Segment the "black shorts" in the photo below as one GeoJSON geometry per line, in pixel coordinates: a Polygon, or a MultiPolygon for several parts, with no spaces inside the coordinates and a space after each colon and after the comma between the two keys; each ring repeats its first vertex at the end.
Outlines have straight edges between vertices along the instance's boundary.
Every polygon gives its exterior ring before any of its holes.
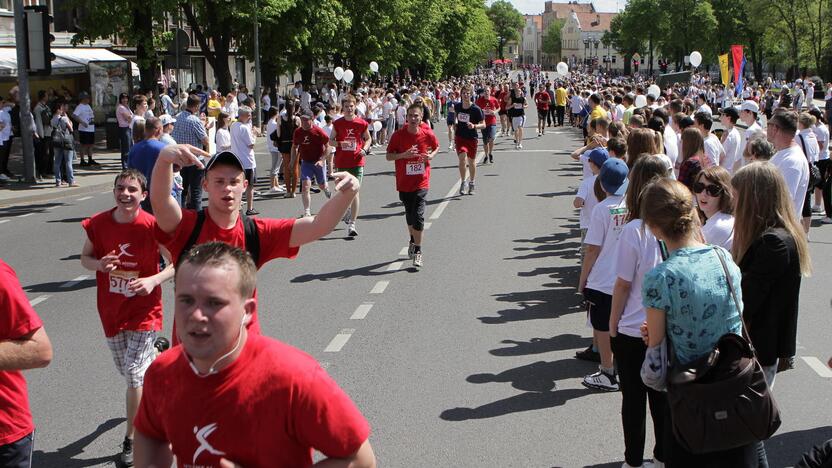
{"type": "Polygon", "coordinates": [[[421,189],[413,192],[399,192],[399,197],[404,206],[407,225],[413,227],[414,230],[421,231],[424,229],[424,216],[426,204],[426,197],[429,189],[421,189]]]}
{"type": "Polygon", "coordinates": [[[292,141],[280,141],[277,146],[278,146],[278,151],[283,154],[290,154],[292,145],[292,141]]]}
{"type": "Polygon", "coordinates": [[[612,296],[592,289],[586,288],[584,291],[584,295],[587,305],[587,309],[593,329],[603,332],[609,332],[609,323],[611,311],[611,306],[612,296]]]}
{"type": "Polygon", "coordinates": [[[549,111],[548,109],[544,110],[545,109],[539,109],[538,107],[537,111],[538,119],[540,120],[544,120],[546,117],[549,111]]]}
{"type": "Polygon", "coordinates": [[[507,110],[502,110],[502,109],[498,111],[498,115],[507,115],[507,110]]]}
{"type": "Polygon", "coordinates": [[[81,145],[93,145],[95,142],[95,133],[91,132],[79,131],[79,140],[81,145]]]}
{"type": "Polygon", "coordinates": [[[28,468],[32,466],[32,454],[34,439],[34,431],[18,440],[9,443],[0,447],[0,466],[11,468],[28,468]]]}
{"type": "Polygon", "coordinates": [[[244,176],[246,181],[247,179],[249,187],[253,187],[256,182],[256,170],[254,169],[244,169],[244,176]]]}

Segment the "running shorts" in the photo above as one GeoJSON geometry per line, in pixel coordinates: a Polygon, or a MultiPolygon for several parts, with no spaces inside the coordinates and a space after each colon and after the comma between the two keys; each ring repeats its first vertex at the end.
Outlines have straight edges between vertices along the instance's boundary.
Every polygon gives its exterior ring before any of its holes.
{"type": "Polygon", "coordinates": [[[588,312],[593,329],[603,332],[609,332],[609,322],[611,311],[611,306],[612,296],[592,289],[586,288],[584,291],[584,296],[586,300],[588,312]]]}
{"type": "Polygon", "coordinates": [[[406,223],[418,232],[424,230],[424,218],[428,189],[421,189],[413,192],[399,192],[399,200],[403,203],[405,210],[406,223]]]}
{"type": "Polygon", "coordinates": [[[326,171],[326,163],[324,163],[320,166],[317,166],[316,163],[307,161],[301,161],[300,174],[301,181],[309,180],[313,183],[322,184],[326,184],[326,179],[325,175],[326,171]]]}
{"type": "Polygon", "coordinates": [[[518,116],[512,117],[512,125],[515,130],[516,130],[523,127],[525,123],[525,115],[520,115],[522,116],[518,116]]]}
{"type": "Polygon", "coordinates": [[[143,380],[146,371],[155,358],[156,350],[154,343],[157,336],[156,331],[138,331],[124,330],[106,339],[115,364],[119,372],[126,380],[129,388],[138,388],[143,386],[143,380]]]}
{"type": "Polygon", "coordinates": [[[496,134],[497,128],[497,124],[493,125],[489,125],[485,127],[485,128],[481,130],[483,143],[485,145],[494,140],[496,134]]]}
{"type": "Polygon", "coordinates": [[[454,141],[457,153],[460,154],[465,153],[469,159],[474,159],[476,158],[478,142],[476,139],[472,139],[462,138],[457,136],[454,141]]]}
{"type": "Polygon", "coordinates": [[[334,172],[346,172],[351,174],[357,178],[360,183],[363,179],[364,169],[363,165],[351,168],[337,168],[334,172]]]}

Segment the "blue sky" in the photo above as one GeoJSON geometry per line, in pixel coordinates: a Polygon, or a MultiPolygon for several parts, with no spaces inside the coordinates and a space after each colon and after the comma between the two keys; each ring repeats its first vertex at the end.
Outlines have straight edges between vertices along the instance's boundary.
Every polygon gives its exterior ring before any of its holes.
{"type": "MultiPolygon", "coordinates": [[[[545,0],[509,0],[522,14],[537,14],[543,11],[545,0]]],[[[617,7],[623,9],[628,1],[626,0],[595,0],[594,3],[597,10],[603,12],[615,12],[617,7]]],[[[590,3],[586,0],[579,0],[579,3],[590,3]]],[[[559,0],[557,1],[564,2],[568,0],[559,0]]]]}

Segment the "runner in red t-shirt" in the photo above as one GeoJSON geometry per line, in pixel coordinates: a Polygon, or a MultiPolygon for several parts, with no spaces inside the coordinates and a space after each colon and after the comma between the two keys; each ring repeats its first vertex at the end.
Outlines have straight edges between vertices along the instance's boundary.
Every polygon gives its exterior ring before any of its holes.
{"type": "Polygon", "coordinates": [[[52,347],[41,320],[30,304],[13,269],[0,259],[0,322],[0,359],[3,363],[3,369],[0,373],[0,456],[2,461],[13,460],[16,466],[31,466],[35,427],[30,409],[26,381],[21,371],[29,369],[46,367],[52,360],[52,347]]]}
{"type": "Polygon", "coordinates": [[[497,97],[500,104],[499,117],[500,115],[501,130],[500,134],[507,138],[510,134],[510,120],[508,116],[508,108],[511,101],[511,96],[508,83],[503,83],[497,97]]]}
{"type": "Polygon", "coordinates": [[[484,114],[486,127],[482,131],[482,136],[484,147],[484,157],[483,164],[489,163],[493,163],[493,152],[494,140],[496,135],[497,125],[497,115],[500,108],[500,104],[497,98],[493,97],[490,92],[488,85],[480,90],[479,96],[476,101],[476,105],[482,109],[484,114]]]}
{"type": "Polygon", "coordinates": [[[343,461],[354,467],[374,467],[376,459],[368,439],[370,425],[349,397],[310,356],[295,348],[270,338],[249,334],[245,326],[255,308],[256,267],[245,251],[221,242],[211,242],[185,254],[176,271],[175,294],[175,317],[182,325],[179,332],[182,344],[160,355],[147,372],[145,390],[136,420],[136,467],[171,466],[174,455],[180,466],[208,467],[231,466],[258,468],[312,466],[314,449],[335,462],[343,461]]]}
{"type": "Polygon", "coordinates": [[[418,268],[422,267],[422,243],[424,223],[424,215],[430,178],[430,162],[439,151],[439,141],[429,127],[421,125],[423,112],[422,105],[414,104],[408,107],[406,116],[407,126],[394,133],[388,145],[386,157],[388,161],[395,161],[396,186],[405,209],[405,217],[410,236],[408,254],[413,261],[413,266],[418,268]]]}
{"type": "Polygon", "coordinates": [[[291,152],[292,167],[296,167],[298,157],[300,161],[300,175],[302,183],[302,202],[304,210],[304,217],[311,217],[310,205],[311,199],[310,192],[312,181],[316,182],[327,198],[331,196],[327,186],[326,172],[326,157],[329,146],[329,136],[319,127],[312,124],[314,116],[311,110],[306,110],[301,113],[301,126],[294,131],[291,152]]]}
{"type": "Polygon", "coordinates": [[[134,434],[133,421],[141,399],[144,374],[156,355],[154,344],[162,324],[162,295],[160,285],[173,277],[174,270],[169,253],[154,237],[155,218],[139,206],[147,196],[147,183],[143,174],[135,169],[128,169],[116,176],[113,190],[116,207],[86,219],[81,223],[87,236],[81,255],[81,263],[86,269],[96,272],[97,292],[97,306],[107,343],[118,371],[126,380],[126,432],[122,447],[121,461],[128,466],[133,463],[132,444],[134,434]],[[169,264],[160,272],[159,265],[160,252],[169,264]]]}
{"type": "MultiPolygon", "coordinates": [[[[312,242],[331,232],[341,218],[359,190],[360,185],[355,177],[347,173],[332,173],[336,180],[335,192],[330,200],[325,203],[314,218],[284,219],[253,218],[259,240],[259,246],[246,246],[244,225],[239,213],[243,193],[247,185],[240,160],[232,152],[222,152],[213,157],[205,167],[204,191],[209,195],[208,205],[204,212],[204,223],[195,241],[194,246],[216,239],[251,251],[259,247],[258,268],[270,260],[277,258],[295,258],[301,245],[312,242]]],[[[183,168],[192,165],[203,166],[197,157],[208,153],[188,145],[168,145],[161,152],[154,167],[150,195],[157,225],[155,236],[170,252],[175,265],[197,224],[198,214],[193,210],[183,210],[169,194],[173,179],[172,166],[176,164],[183,168]]],[[[252,333],[261,333],[256,312],[248,326],[252,333]]]]}
{"type": "Polygon", "coordinates": [[[549,108],[551,103],[551,97],[545,88],[545,84],[540,84],[538,92],[534,96],[534,100],[537,108],[538,118],[538,136],[542,136],[544,133],[546,118],[549,112],[549,108]]]}
{"type": "MultiPolygon", "coordinates": [[[[363,181],[364,165],[364,160],[371,145],[372,141],[368,127],[368,123],[356,115],[356,101],[353,96],[347,95],[342,100],[342,107],[343,117],[333,122],[333,129],[330,135],[330,145],[336,148],[334,159],[334,164],[338,170],[349,173],[356,177],[359,183],[363,181]]],[[[344,219],[347,224],[349,238],[357,236],[356,222],[360,205],[358,192],[356,193],[348,212],[344,219]]]]}

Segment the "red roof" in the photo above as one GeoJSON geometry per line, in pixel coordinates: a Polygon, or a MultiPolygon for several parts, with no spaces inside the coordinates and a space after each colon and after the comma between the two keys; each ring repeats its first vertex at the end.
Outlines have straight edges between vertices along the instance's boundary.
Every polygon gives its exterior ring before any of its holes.
{"type": "Polygon", "coordinates": [[[598,32],[610,30],[611,21],[616,15],[616,13],[588,13],[576,12],[582,31],[598,31],[598,32]]]}

